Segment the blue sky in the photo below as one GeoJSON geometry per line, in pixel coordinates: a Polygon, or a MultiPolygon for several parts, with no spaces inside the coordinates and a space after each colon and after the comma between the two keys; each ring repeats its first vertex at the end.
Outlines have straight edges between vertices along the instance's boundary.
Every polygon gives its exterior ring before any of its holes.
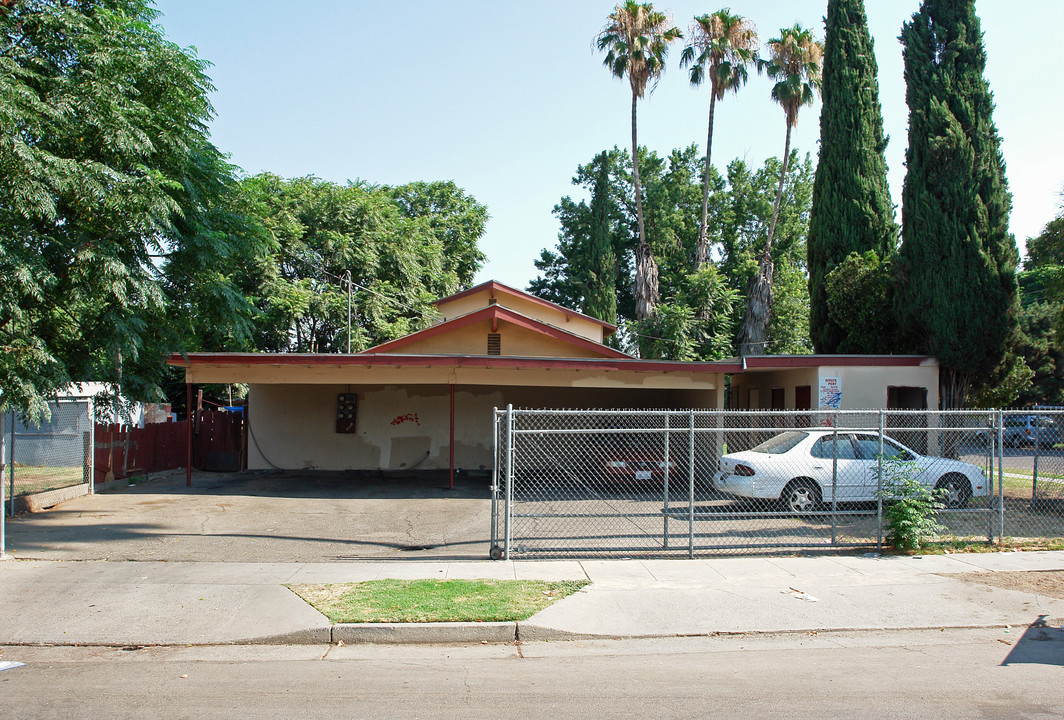
{"type": "MultiPolygon", "coordinates": [[[[591,44],[613,6],[613,2],[545,0],[533,3],[479,0],[365,2],[361,0],[157,0],[161,24],[171,40],[211,62],[216,118],[210,127],[215,144],[249,175],[267,170],[287,178],[312,174],[336,182],[358,179],[389,185],[421,180],[452,180],[487,206],[492,217],[480,246],[489,257],[477,280],[495,279],[522,289],[536,273],[533,262],[542,248],[555,246],[559,226],[550,211],[563,195],[580,195],[570,181],[576,168],[605,147],[630,145],[630,96],[627,84],[611,78],[591,44]]],[[[1057,0],[978,0],[988,57],[987,75],[997,103],[995,118],[1001,137],[1014,204],[1011,227],[1022,245],[1059,211],[1064,180],[1064,99],[1037,69],[1055,67],[1059,27],[1064,27],[1064,3],[1057,0]]],[[[918,8],[919,0],[865,0],[875,42],[888,147],[889,182],[896,203],[900,205],[907,123],[899,32],[902,24],[918,8]]],[[[783,112],[769,100],[770,81],[756,75],[740,93],[718,104],[714,142],[714,163],[719,169],[738,156],[755,165],[783,152],[783,112]]],[[[705,140],[708,94],[690,86],[678,63],[681,45],[677,44],[657,89],[639,108],[639,141],[660,154],[705,140]]],[[[731,10],[754,20],[764,41],[797,21],[822,34],[826,0],[731,0],[731,10]]],[[[794,139],[795,148],[816,154],[820,103],[803,110],[794,139]]],[[[719,4],[658,2],[685,31],[693,16],[719,9],[719,4]]]]}

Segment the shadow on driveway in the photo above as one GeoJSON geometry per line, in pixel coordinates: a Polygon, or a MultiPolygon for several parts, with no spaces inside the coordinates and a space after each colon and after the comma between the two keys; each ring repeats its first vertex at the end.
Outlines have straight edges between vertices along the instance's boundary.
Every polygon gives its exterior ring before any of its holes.
{"type": "Polygon", "coordinates": [[[428,473],[398,477],[370,477],[344,473],[290,472],[272,475],[195,473],[192,488],[185,488],[185,475],[174,475],[114,491],[75,499],[42,513],[22,515],[8,521],[8,549],[16,558],[60,560],[123,560],[249,562],[327,562],[340,560],[405,559],[482,559],[488,557],[490,512],[489,480],[482,478],[456,478],[454,489],[448,489],[446,474],[428,473]]]}

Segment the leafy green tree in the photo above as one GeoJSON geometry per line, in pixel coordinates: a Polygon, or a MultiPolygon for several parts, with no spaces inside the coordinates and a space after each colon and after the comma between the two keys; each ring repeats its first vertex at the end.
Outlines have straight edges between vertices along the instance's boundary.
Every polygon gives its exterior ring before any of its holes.
{"type": "MultiPolygon", "coordinates": [[[[638,232],[629,154],[616,150],[609,153],[609,229],[615,258],[618,320],[631,344],[629,348],[645,357],[676,358],[690,354],[703,360],[734,356],[734,332],[742,314],[741,292],[757,269],[756,255],[763,248],[771,219],[781,162],[772,158],[755,172],[738,160],[729,165],[727,182],[713,171],[709,214],[723,252],[720,265],[706,264],[696,273],[689,272],[701,207],[701,176],[704,166],[696,145],[661,156],[641,150],[640,158],[646,198],[646,225],[655,241],[654,252],[661,260],[661,287],[669,317],[661,322],[637,319],[631,287],[638,232]]],[[[807,156],[804,162],[789,162],[773,253],[781,275],[776,311],[768,332],[771,352],[808,352],[808,291],[805,273],[805,240],[813,178],[812,164],[807,156]]],[[[561,225],[557,247],[543,251],[536,265],[542,274],[530,283],[529,290],[540,297],[587,311],[592,215],[589,204],[564,197],[554,211],[561,225]]],[[[595,162],[579,167],[573,183],[591,191],[596,182],[595,162]]]]}
{"type": "Polygon", "coordinates": [[[0,5],[0,128],[0,270],[5,280],[0,291],[0,379],[4,404],[35,418],[47,413],[46,399],[69,380],[112,382],[133,398],[149,399],[157,394],[167,351],[181,350],[182,312],[168,310],[161,269],[169,262],[187,274],[188,308],[208,297],[216,298],[214,319],[238,336],[246,332],[247,309],[228,277],[207,270],[223,258],[246,251],[255,238],[235,233],[221,212],[232,183],[232,169],[208,139],[206,124],[212,115],[205,61],[165,40],[148,0],[21,0],[0,5]]]}
{"type": "MultiPolygon", "coordinates": [[[[664,70],[669,43],[681,38],[681,31],[673,26],[667,15],[654,9],[651,3],[642,4],[632,0],[624,0],[608,17],[607,23],[596,39],[598,50],[606,52],[604,64],[616,78],[628,78],[632,94],[631,122],[632,130],[632,155],[637,158],[639,150],[637,138],[637,101],[644,96],[648,85],[657,79],[664,70]]],[[[637,318],[641,319],[653,315],[658,298],[658,271],[645,230],[638,161],[633,166],[639,237],[639,244],[636,255],[636,272],[635,289],[637,318]]]]}
{"type": "Polygon", "coordinates": [[[882,259],[876,251],[869,250],[862,254],[853,252],[830,271],[824,279],[828,317],[841,338],[834,350],[839,353],[870,354],[892,354],[906,351],[908,339],[898,326],[895,313],[895,296],[891,258],[882,259]]]}
{"type": "Polygon", "coordinates": [[[617,323],[616,255],[613,243],[611,217],[614,213],[611,208],[613,202],[610,195],[610,169],[608,153],[601,153],[591,162],[595,167],[595,180],[589,209],[590,213],[588,283],[584,313],[613,324],[617,323]]]}
{"type": "Polygon", "coordinates": [[[444,271],[455,275],[460,286],[471,286],[476,273],[484,263],[485,256],[478,246],[478,241],[482,237],[489,216],[486,208],[450,181],[435,182],[415,182],[392,188],[391,193],[403,215],[409,218],[424,218],[444,249],[444,271]]]}
{"type": "Polygon", "coordinates": [[[563,197],[553,210],[561,225],[556,252],[544,249],[535,264],[542,274],[530,282],[528,290],[538,296],[613,323],[620,317],[631,318],[634,314],[634,299],[631,286],[633,250],[636,236],[626,211],[628,191],[631,187],[628,155],[615,148],[598,154],[590,163],[578,167],[572,183],[590,192],[592,200],[576,202],[570,197],[563,197]]]}
{"type": "Polygon", "coordinates": [[[415,183],[396,189],[356,182],[342,186],[309,176],[288,181],[265,173],[242,181],[241,211],[256,220],[269,242],[269,251],[244,266],[242,283],[257,308],[255,349],[279,352],[342,352],[347,348],[348,290],[344,279],[350,271],[353,287],[352,350],[359,350],[428,326],[436,314],[431,301],[467,286],[458,273],[471,277],[478,267],[476,241],[482,233],[487,210],[450,184],[415,183]]]}
{"type": "MultiPolygon", "coordinates": [[[[826,277],[852,253],[874,252],[883,259],[895,251],[898,231],[886,176],[887,169],[884,154],[887,140],[884,136],[873,41],[869,33],[863,0],[828,0],[823,68],[820,152],[816,175],[808,241],[808,261],[811,309],[810,332],[818,353],[894,352],[883,340],[898,333],[883,324],[894,322],[892,313],[873,306],[858,312],[876,315],[877,334],[863,333],[859,326],[844,329],[833,320],[826,277]],[[862,337],[871,343],[866,346],[855,341],[862,337]]],[[[853,296],[852,301],[871,305],[879,301],[853,296]]]]}
{"type": "Polygon", "coordinates": [[[786,136],[783,160],[773,211],[764,249],[759,257],[758,273],[750,282],[746,295],[746,312],[739,332],[740,354],[744,356],[763,354],[767,348],[766,338],[773,304],[773,274],[772,247],[790,155],[791,135],[801,107],[812,104],[821,83],[823,47],[814,37],[812,32],[797,24],[790,28],[782,28],[779,37],[768,41],[769,59],[759,65],[774,82],[772,97],[784,110],[786,122],[786,136]]]}
{"type": "Polygon", "coordinates": [[[727,91],[737,92],[748,80],[748,65],[755,63],[759,41],[755,25],[744,17],[733,14],[726,8],[713,13],[695,17],[690,29],[691,42],[684,49],[681,56],[681,67],[690,66],[690,81],[693,86],[700,86],[708,77],[711,93],[709,109],[701,221],[695,255],[694,270],[699,271],[710,259],[710,245],[708,228],[709,198],[711,185],[712,145],[715,109],[716,102],[723,99],[727,91]]]}
{"type": "Polygon", "coordinates": [[[903,203],[903,240],[898,259],[898,308],[902,324],[914,330],[923,349],[940,361],[940,397],[944,408],[963,408],[970,390],[984,382],[1005,359],[1007,347],[1017,325],[1018,296],[1015,270],[1019,259],[1015,241],[1007,230],[1011,206],[998,134],[993,122],[993,98],[983,74],[986,60],[979,20],[971,0],[924,0],[919,11],[903,26],[902,37],[910,121],[903,203]]]}

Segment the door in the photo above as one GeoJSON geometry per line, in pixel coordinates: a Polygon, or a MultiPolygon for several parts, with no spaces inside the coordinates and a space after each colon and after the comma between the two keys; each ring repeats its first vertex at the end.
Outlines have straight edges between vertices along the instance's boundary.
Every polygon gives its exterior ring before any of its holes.
{"type": "MultiPolygon", "coordinates": [[[[858,460],[862,468],[863,486],[855,493],[861,501],[874,501],[880,488],[878,478],[879,468],[880,442],[878,434],[857,433],[855,437],[858,460]]],[[[918,462],[914,478],[926,482],[926,472],[928,463],[924,462],[924,458],[918,458],[906,449],[888,438],[883,438],[882,451],[884,463],[894,460],[905,462],[918,462]]],[[[884,489],[889,489],[891,478],[889,474],[889,465],[885,465],[884,489]]]]}
{"type": "Polygon", "coordinates": [[[837,502],[851,502],[862,500],[867,492],[867,465],[858,458],[854,445],[853,433],[833,433],[822,436],[811,448],[813,476],[821,485],[823,502],[828,503],[832,502],[833,492],[837,502]]]}

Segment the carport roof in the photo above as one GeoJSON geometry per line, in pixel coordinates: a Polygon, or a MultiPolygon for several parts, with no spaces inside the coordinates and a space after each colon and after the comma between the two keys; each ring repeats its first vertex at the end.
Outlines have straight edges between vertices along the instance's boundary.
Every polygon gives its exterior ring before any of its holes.
{"type": "Polygon", "coordinates": [[[320,354],[298,353],[224,353],[196,352],[185,355],[174,353],[168,360],[168,364],[189,368],[208,365],[217,366],[232,366],[345,367],[392,366],[397,367],[518,368],[608,371],[733,373],[741,371],[742,366],[732,360],[705,362],[690,362],[640,359],[636,358],[574,358],[456,355],[436,355],[385,353],[320,354]]]}

